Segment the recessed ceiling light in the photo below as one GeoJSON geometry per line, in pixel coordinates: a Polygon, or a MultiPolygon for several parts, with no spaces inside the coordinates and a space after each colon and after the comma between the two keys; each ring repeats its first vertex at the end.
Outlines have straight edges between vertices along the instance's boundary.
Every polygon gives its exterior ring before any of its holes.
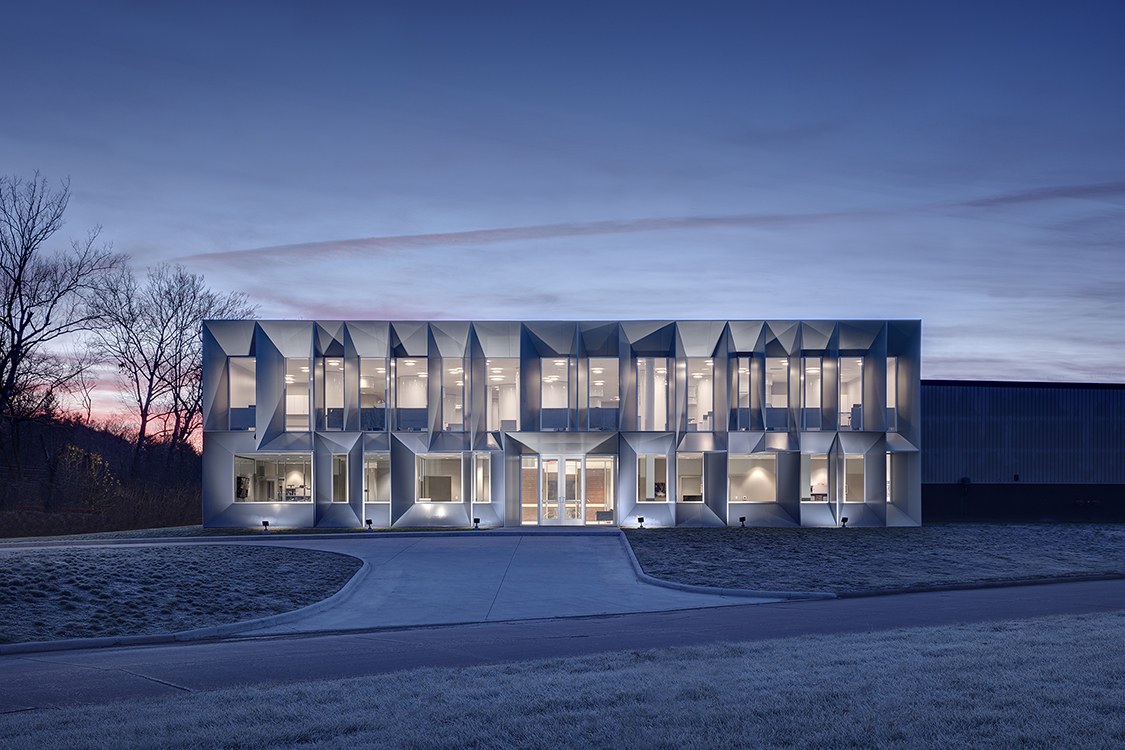
{"type": "Polygon", "coordinates": [[[604,372],[604,368],[591,368],[591,373],[596,374],[601,374],[604,372]]]}
{"type": "Polygon", "coordinates": [[[700,373],[693,373],[692,377],[695,379],[702,379],[703,375],[700,373]]]}
{"type": "Polygon", "coordinates": [[[493,368],[490,370],[494,373],[501,373],[503,372],[503,368],[493,368]]]}
{"type": "Polygon", "coordinates": [[[426,378],[428,377],[428,373],[424,371],[418,373],[417,377],[422,378],[426,378]]]}
{"type": "Polygon", "coordinates": [[[598,380],[600,381],[595,381],[594,380],[593,385],[599,386],[603,386],[605,384],[604,381],[598,380]]]}
{"type": "Polygon", "coordinates": [[[416,365],[416,362],[413,360],[404,360],[404,365],[409,366],[407,367],[412,367],[416,365]]]}
{"type": "Polygon", "coordinates": [[[385,373],[385,368],[381,367],[379,368],[377,368],[376,371],[378,373],[385,373]]]}
{"type": "Polygon", "coordinates": [[[505,379],[501,376],[492,376],[491,375],[490,380],[495,382],[502,381],[505,379]]]}
{"type": "Polygon", "coordinates": [[[559,366],[565,366],[566,364],[565,360],[554,360],[554,365],[559,366]]]}

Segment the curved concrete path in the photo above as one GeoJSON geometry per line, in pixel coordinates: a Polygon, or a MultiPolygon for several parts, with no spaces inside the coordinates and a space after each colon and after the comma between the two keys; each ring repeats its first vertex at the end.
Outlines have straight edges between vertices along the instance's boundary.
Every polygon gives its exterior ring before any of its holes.
{"type": "Polygon", "coordinates": [[[400,536],[396,534],[309,540],[277,538],[272,544],[345,553],[364,559],[370,566],[344,597],[297,620],[245,632],[262,635],[604,615],[776,602],[780,599],[720,595],[669,589],[639,581],[618,533],[482,533],[477,534],[400,536]]]}

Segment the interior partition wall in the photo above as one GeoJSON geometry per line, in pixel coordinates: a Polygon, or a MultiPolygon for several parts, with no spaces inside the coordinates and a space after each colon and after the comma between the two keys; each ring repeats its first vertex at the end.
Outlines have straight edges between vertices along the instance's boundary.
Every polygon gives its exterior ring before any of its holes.
{"type": "Polygon", "coordinates": [[[543,525],[682,525],[841,525],[915,525],[920,523],[920,323],[916,321],[656,321],[208,321],[204,327],[204,522],[209,526],[348,527],[446,527],[543,525]]]}

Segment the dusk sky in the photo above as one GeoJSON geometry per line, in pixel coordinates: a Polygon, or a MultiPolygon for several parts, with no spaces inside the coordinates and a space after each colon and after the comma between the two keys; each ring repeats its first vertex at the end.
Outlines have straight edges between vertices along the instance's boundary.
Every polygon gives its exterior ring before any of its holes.
{"type": "Polygon", "coordinates": [[[124,3],[39,1],[6,6],[0,31],[4,86],[0,124],[0,172],[73,181],[66,236],[80,236],[94,224],[140,269],[160,261],[180,261],[221,289],[246,291],[265,317],[518,319],[757,318],[922,318],[925,378],[1123,381],[1125,366],[1125,2],[1054,2],[436,3],[124,3]]]}

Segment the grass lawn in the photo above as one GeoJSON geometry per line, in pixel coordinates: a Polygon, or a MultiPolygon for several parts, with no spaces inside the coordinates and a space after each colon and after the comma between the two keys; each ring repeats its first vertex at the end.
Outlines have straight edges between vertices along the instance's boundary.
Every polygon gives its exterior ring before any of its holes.
{"type": "Polygon", "coordinates": [[[854,592],[868,590],[889,590],[907,587],[1019,580],[1084,574],[1125,573],[1125,525],[1067,524],[942,524],[910,528],[769,528],[661,529],[627,530],[627,537],[644,570],[652,576],[685,583],[762,590],[854,592]]]}
{"type": "Polygon", "coordinates": [[[1117,613],[966,626],[931,628],[615,654],[464,669],[422,669],[365,678],[195,693],[158,700],[10,714],[0,724],[0,745],[9,748],[289,748],[605,748],[956,748],[960,747],[1115,748],[1125,746],[1125,650],[1120,648],[1125,614],[1117,613]]]}
{"type": "Polygon", "coordinates": [[[38,550],[0,549],[0,642],[21,642],[69,638],[173,632],[265,616],[295,609],[326,598],[341,588],[362,565],[355,557],[326,552],[251,545],[199,545],[161,547],[71,548],[38,550]]]}

